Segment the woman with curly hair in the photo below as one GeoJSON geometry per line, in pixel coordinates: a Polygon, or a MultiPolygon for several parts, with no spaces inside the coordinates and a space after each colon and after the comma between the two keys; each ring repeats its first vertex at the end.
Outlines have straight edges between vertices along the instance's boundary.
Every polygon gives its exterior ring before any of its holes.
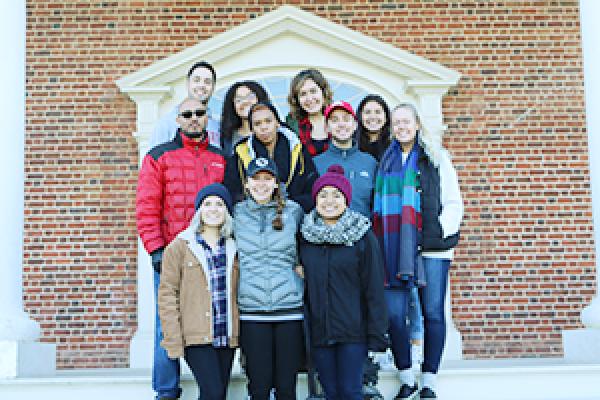
{"type": "Polygon", "coordinates": [[[286,118],[286,122],[299,136],[300,140],[312,156],[320,154],[327,150],[330,138],[326,130],[324,112],[325,108],[332,102],[333,94],[331,89],[327,81],[321,73],[315,69],[307,69],[298,73],[293,79],[290,86],[290,92],[288,96],[288,101],[290,108],[290,113],[286,118]]]}

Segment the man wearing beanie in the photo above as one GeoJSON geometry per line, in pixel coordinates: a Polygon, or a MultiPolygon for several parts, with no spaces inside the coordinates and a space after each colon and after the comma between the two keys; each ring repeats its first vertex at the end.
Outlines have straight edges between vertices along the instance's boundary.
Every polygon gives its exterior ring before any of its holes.
{"type": "Polygon", "coordinates": [[[314,162],[319,174],[324,174],[328,167],[334,164],[338,164],[342,166],[353,190],[354,195],[349,207],[370,218],[372,207],[372,198],[377,162],[370,154],[360,151],[354,139],[357,126],[356,116],[350,104],[343,101],[337,101],[328,106],[325,111],[326,126],[331,135],[331,144],[327,151],[315,157],[314,162]]]}
{"type": "MultiPolygon", "coordinates": [[[[180,128],[172,141],[159,145],[150,150],[144,158],[139,173],[136,200],[136,215],[138,232],[146,250],[151,256],[154,273],[155,299],[158,290],[163,252],[166,246],[182,231],[187,227],[195,211],[194,204],[198,190],[212,183],[222,182],[224,177],[225,161],[219,150],[210,145],[206,130],[206,105],[197,99],[186,99],[180,104],[177,119],[180,128]]],[[[160,320],[156,311],[152,384],[158,399],[176,399],[181,395],[179,361],[170,359],[165,351],[159,344],[162,339],[160,320]]]]}

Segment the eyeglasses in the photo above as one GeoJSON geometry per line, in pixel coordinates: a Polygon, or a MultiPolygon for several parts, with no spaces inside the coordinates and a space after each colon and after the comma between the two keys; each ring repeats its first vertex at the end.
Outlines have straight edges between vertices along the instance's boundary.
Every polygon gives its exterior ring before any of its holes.
{"type": "Polygon", "coordinates": [[[186,119],[190,119],[194,115],[199,118],[205,115],[206,114],[206,110],[202,109],[198,109],[193,111],[190,110],[181,112],[179,115],[186,119]]]}

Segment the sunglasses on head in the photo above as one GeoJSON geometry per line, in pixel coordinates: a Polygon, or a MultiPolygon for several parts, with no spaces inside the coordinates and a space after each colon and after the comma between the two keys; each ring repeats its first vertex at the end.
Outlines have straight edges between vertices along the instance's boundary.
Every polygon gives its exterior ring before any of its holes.
{"type": "Polygon", "coordinates": [[[186,119],[190,119],[194,115],[197,117],[201,117],[205,115],[206,114],[206,110],[202,109],[198,109],[193,111],[190,110],[181,112],[179,115],[186,119]]]}

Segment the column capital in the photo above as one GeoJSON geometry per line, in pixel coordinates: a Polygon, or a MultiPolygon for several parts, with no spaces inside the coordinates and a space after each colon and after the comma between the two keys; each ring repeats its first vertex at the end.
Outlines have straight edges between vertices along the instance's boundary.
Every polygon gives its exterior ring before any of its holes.
{"type": "Polygon", "coordinates": [[[158,119],[158,115],[161,102],[166,98],[172,96],[172,88],[169,86],[158,86],[154,87],[120,87],[121,91],[129,96],[136,104],[136,131],[132,133],[138,142],[138,149],[141,160],[147,149],[147,143],[150,137],[153,127],[158,119]]]}

